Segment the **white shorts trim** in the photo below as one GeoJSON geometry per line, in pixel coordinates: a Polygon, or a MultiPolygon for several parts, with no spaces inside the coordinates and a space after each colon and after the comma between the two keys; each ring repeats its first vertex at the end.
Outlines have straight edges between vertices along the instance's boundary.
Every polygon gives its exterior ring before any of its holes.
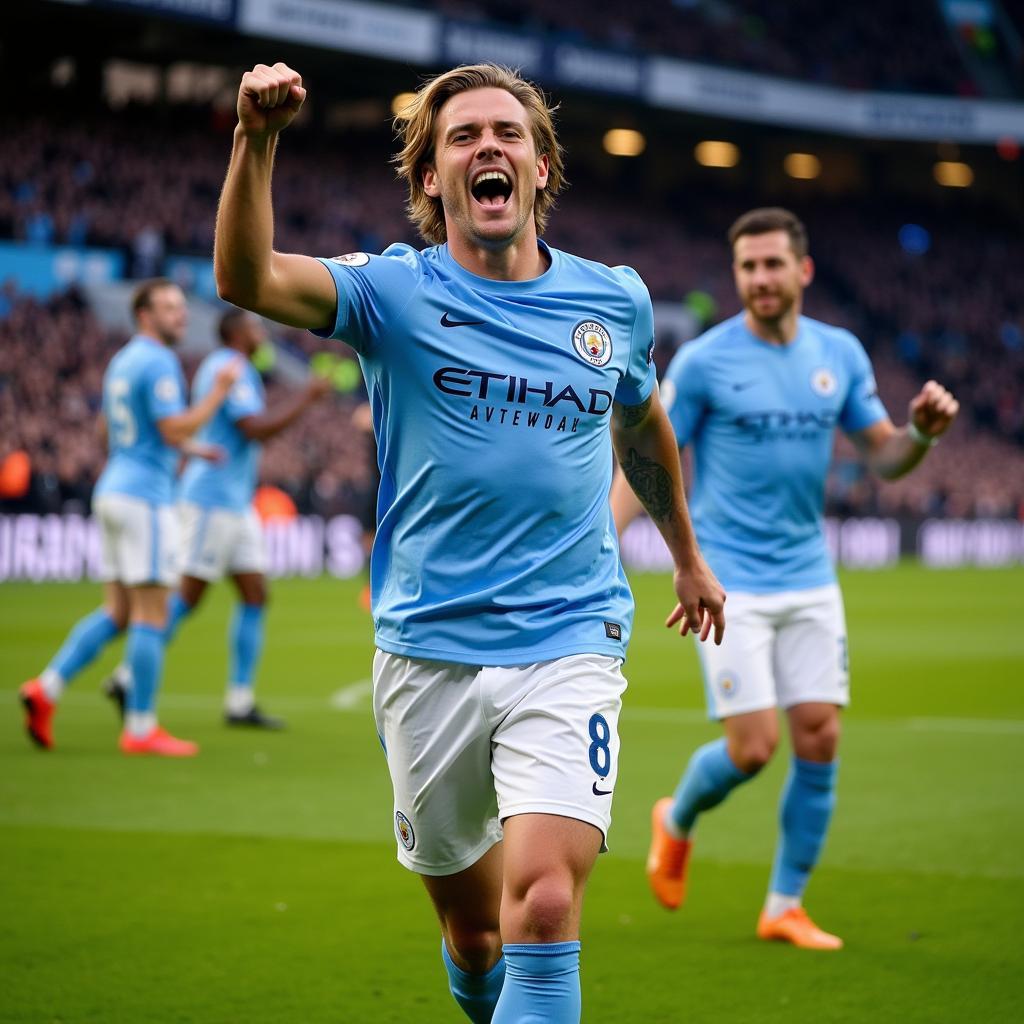
{"type": "Polygon", "coordinates": [[[386,751],[394,792],[393,812],[399,862],[422,875],[450,875],[471,866],[503,836],[501,821],[523,813],[547,813],[584,821],[602,832],[602,848],[611,823],[611,803],[617,775],[619,744],[617,727],[625,685],[620,659],[598,654],[573,655],[550,661],[511,667],[478,666],[414,659],[378,650],[374,659],[374,715],[386,751]]]}
{"type": "Polygon", "coordinates": [[[817,702],[846,706],[849,702],[849,675],[845,618],[841,593],[837,583],[823,587],[767,594],[730,592],[727,607],[727,626],[722,645],[697,644],[704,677],[709,716],[716,720],[775,707],[788,708],[802,703],[817,702]]]}
{"type": "Polygon", "coordinates": [[[132,496],[116,494],[104,494],[94,500],[94,512],[100,528],[100,578],[105,582],[118,582],[126,586],[158,585],[170,588],[178,584],[179,527],[174,507],[170,505],[157,505],[132,496]]]}
{"type": "Polygon", "coordinates": [[[243,512],[214,507],[202,507],[189,502],[181,502],[178,507],[182,534],[182,575],[213,582],[219,580],[226,574],[266,574],[266,555],[262,528],[255,510],[251,508],[243,512]]]}

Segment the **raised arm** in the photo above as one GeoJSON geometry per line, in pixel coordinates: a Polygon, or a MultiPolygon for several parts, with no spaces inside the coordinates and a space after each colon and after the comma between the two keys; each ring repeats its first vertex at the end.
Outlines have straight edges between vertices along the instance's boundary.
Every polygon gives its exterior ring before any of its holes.
{"type": "Polygon", "coordinates": [[[242,77],[237,100],[238,125],[235,130],[231,158],[218,209],[214,253],[215,277],[220,298],[287,325],[314,330],[333,325],[336,308],[336,288],[329,272],[317,259],[302,255],[278,253],[273,250],[273,212],[271,198],[271,180],[278,137],[299,112],[306,96],[300,75],[281,62],[269,67],[260,63],[242,77]]]}
{"type": "Polygon", "coordinates": [[[910,472],[924,457],[929,449],[951,425],[959,410],[959,404],[949,391],[931,379],[923,387],[910,403],[907,424],[901,428],[896,428],[887,417],[852,436],[852,440],[864,456],[871,470],[883,479],[896,479],[910,472]]]}
{"type": "Polygon", "coordinates": [[[681,623],[680,633],[692,631],[705,641],[713,626],[716,645],[721,642],[725,626],[724,606],[725,593],[701,555],[688,513],[675,436],[656,389],[647,400],[638,406],[614,405],[612,431],[613,442],[624,477],[665,539],[675,565],[675,588],[679,603],[667,619],[666,627],[681,623]]]}

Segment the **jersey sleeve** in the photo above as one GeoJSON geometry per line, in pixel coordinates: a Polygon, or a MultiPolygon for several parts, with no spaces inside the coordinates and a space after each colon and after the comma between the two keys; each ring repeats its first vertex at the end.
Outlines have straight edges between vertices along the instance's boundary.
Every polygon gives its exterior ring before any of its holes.
{"type": "Polygon", "coordinates": [[[840,413],[840,424],[846,433],[856,433],[887,417],[887,412],[879,396],[871,362],[861,343],[853,335],[849,335],[850,383],[847,395],[840,413]]]}
{"type": "Polygon", "coordinates": [[[148,364],[144,379],[143,401],[149,417],[154,423],[182,412],[186,406],[184,380],[182,370],[175,356],[169,352],[165,352],[148,364]]]}
{"type": "Polygon", "coordinates": [[[407,246],[392,246],[381,256],[357,253],[321,260],[333,277],[337,292],[337,310],[334,324],[326,329],[311,332],[320,337],[343,341],[361,354],[368,355],[373,347],[386,335],[412,297],[420,280],[419,253],[407,246]]]}
{"type": "Polygon", "coordinates": [[[263,412],[265,408],[265,403],[259,389],[252,378],[252,373],[248,372],[243,374],[230,391],[224,403],[224,408],[231,421],[235,422],[248,416],[257,415],[263,412]]]}
{"type": "Polygon", "coordinates": [[[693,440],[705,415],[708,406],[705,374],[700,365],[700,349],[692,343],[683,345],[673,358],[666,372],[661,385],[661,396],[675,434],[678,446],[682,448],[693,440]]]}
{"type": "Polygon", "coordinates": [[[636,272],[627,267],[615,268],[626,277],[630,293],[636,304],[636,311],[630,336],[630,347],[624,372],[616,389],[615,400],[625,406],[638,406],[649,398],[656,384],[656,373],[653,362],[655,341],[653,308],[648,290],[636,272]]]}

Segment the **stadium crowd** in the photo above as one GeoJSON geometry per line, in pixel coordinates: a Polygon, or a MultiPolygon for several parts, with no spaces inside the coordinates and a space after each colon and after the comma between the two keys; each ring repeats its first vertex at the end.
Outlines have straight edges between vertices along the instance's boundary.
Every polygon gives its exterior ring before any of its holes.
{"type": "MultiPolygon", "coordinates": [[[[848,513],[1014,516],[1024,514],[1024,301],[1014,279],[1024,261],[1024,242],[1018,230],[972,209],[938,211],[900,201],[861,210],[853,201],[821,198],[794,204],[808,224],[819,277],[808,293],[807,314],[848,327],[863,340],[875,363],[882,394],[895,421],[903,422],[907,400],[920,382],[933,375],[956,392],[967,411],[922,470],[897,484],[878,489],[844,444],[830,483],[830,507],[848,513]],[[909,222],[915,229],[910,245],[902,230],[909,222]]],[[[166,253],[210,254],[215,210],[227,152],[226,134],[185,115],[174,127],[175,147],[166,147],[167,124],[125,110],[116,115],[78,114],[57,125],[54,116],[4,118],[5,146],[0,154],[0,237],[36,244],[59,243],[115,247],[125,251],[133,277],[160,273],[166,253]]],[[[7,282],[0,293],[0,462],[13,451],[27,452],[33,472],[30,492],[5,506],[52,510],[85,504],[104,457],[93,427],[105,362],[123,340],[103,330],[75,291],[42,301],[18,293],[7,282]]],[[[707,190],[623,199],[610,207],[600,185],[580,169],[548,236],[552,244],[612,264],[634,265],[659,301],[677,303],[694,294],[703,295],[705,326],[737,310],[723,233],[748,197],[707,190]]],[[[337,153],[313,134],[298,134],[281,158],[275,185],[278,248],[329,255],[357,250],[378,251],[390,240],[417,242],[404,216],[402,189],[383,172],[386,153],[337,153]]],[[[300,426],[267,446],[263,477],[287,491],[304,511],[364,511],[374,480],[366,435],[347,424],[361,397],[356,393],[316,408],[300,426]]],[[[309,333],[275,329],[278,342],[308,357],[326,346],[309,333]]],[[[681,339],[666,332],[659,337],[658,360],[663,367],[681,339]]]]}
{"type": "Polygon", "coordinates": [[[442,9],[453,17],[493,21],[521,29],[553,33],[568,40],[670,55],[674,57],[845,88],[974,96],[978,91],[935,4],[923,4],[916,0],[894,0],[884,5],[824,5],[816,0],[677,0],[626,6],[614,0],[564,0],[557,4],[535,0],[443,0],[442,9]]]}

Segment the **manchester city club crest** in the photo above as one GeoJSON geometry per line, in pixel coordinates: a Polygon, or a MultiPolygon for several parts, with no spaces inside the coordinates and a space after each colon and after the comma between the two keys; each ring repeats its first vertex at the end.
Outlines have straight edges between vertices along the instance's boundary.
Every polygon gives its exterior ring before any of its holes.
{"type": "Polygon", "coordinates": [[[612,354],[612,341],[608,330],[599,322],[592,320],[584,320],[577,324],[573,331],[572,339],[575,350],[589,364],[598,367],[603,367],[610,361],[612,354]]]}
{"type": "Polygon", "coordinates": [[[729,670],[726,670],[718,674],[717,683],[717,687],[723,698],[730,699],[736,696],[739,690],[739,681],[735,673],[729,670]]]}
{"type": "Polygon", "coordinates": [[[836,393],[837,387],[837,381],[832,371],[827,368],[818,368],[813,371],[810,382],[813,391],[818,395],[822,397],[829,397],[836,393]]]}
{"type": "Polygon", "coordinates": [[[353,267],[360,267],[369,263],[369,255],[364,252],[355,252],[331,258],[331,261],[343,265],[353,267]]]}
{"type": "Polygon", "coordinates": [[[415,835],[411,823],[404,813],[400,811],[396,811],[395,817],[396,827],[396,833],[401,843],[407,851],[412,851],[415,845],[415,835]]]}

